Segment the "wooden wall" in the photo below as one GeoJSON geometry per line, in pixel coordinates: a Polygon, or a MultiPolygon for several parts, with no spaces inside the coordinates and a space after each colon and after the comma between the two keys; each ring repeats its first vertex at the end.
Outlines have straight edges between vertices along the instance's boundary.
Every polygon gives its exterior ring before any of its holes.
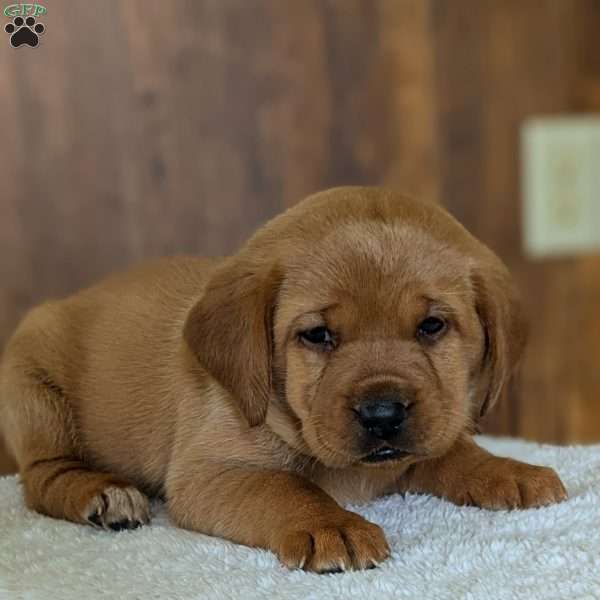
{"type": "Polygon", "coordinates": [[[600,110],[600,4],[594,0],[252,0],[105,0],[94,2],[47,0],[46,32],[39,47],[11,49],[6,38],[0,41],[0,346],[27,308],[45,298],[66,295],[107,272],[147,257],[172,253],[221,254],[231,252],[264,220],[315,190],[338,184],[381,184],[440,201],[509,263],[520,283],[531,318],[531,341],[520,380],[487,424],[490,431],[556,442],[600,440],[600,271],[599,257],[531,262],[521,255],[518,139],[521,123],[530,115],[600,110]]]}

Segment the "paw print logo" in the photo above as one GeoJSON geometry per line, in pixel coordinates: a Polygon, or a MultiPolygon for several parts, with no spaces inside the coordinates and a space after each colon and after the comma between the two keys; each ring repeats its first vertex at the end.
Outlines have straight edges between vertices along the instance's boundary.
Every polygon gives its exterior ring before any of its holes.
{"type": "Polygon", "coordinates": [[[45,26],[41,23],[36,23],[36,20],[32,15],[24,19],[20,16],[16,16],[12,22],[5,25],[5,32],[10,34],[10,44],[16,48],[23,45],[27,45],[31,47],[36,47],[39,42],[39,36],[43,34],[45,30],[45,26]]]}

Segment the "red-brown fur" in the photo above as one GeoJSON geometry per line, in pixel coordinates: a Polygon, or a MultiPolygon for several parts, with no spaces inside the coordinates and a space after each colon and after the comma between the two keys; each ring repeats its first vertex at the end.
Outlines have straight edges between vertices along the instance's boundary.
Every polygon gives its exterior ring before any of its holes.
{"type": "Polygon", "coordinates": [[[274,550],[286,565],[317,571],[369,567],[385,559],[389,551],[381,529],[341,507],[340,502],[364,501],[395,490],[433,493],[455,502],[494,508],[537,506],[565,498],[565,490],[554,471],[491,456],[471,440],[474,422],[493,404],[521,355],[525,329],[517,296],[507,271],[498,258],[437,205],[413,201],[389,191],[367,188],[339,188],[312,196],[261,228],[239,253],[226,259],[175,258],[158,261],[110,278],[67,299],[45,303],[28,314],[5,349],[0,374],[0,410],[6,438],[19,463],[27,504],[43,514],[106,528],[131,527],[150,519],[146,494],[164,495],[173,520],[183,527],[274,550]],[[373,443],[365,439],[352,411],[365,388],[397,386],[414,394],[408,426],[400,441],[408,456],[375,466],[360,462],[373,443]],[[337,333],[339,343],[332,352],[316,351],[299,342],[299,331],[325,324],[337,333]],[[442,314],[451,325],[441,340],[426,345],[414,335],[419,322],[433,312],[442,314]]]}

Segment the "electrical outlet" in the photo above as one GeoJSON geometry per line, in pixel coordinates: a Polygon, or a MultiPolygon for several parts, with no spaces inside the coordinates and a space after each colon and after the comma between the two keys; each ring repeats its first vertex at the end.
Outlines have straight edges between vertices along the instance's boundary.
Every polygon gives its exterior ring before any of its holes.
{"type": "Polygon", "coordinates": [[[570,255],[600,251],[600,117],[556,117],[533,119],[525,123],[522,134],[522,172],[524,209],[523,220],[524,245],[527,253],[533,257],[570,255]]]}

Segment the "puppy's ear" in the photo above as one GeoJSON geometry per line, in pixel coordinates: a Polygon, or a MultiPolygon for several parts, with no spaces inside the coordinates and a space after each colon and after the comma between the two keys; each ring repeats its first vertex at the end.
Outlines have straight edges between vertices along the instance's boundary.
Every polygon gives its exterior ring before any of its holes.
{"type": "Polygon", "coordinates": [[[476,296],[476,308],[484,334],[484,347],[481,367],[476,377],[475,388],[477,417],[482,417],[494,405],[518,364],[522,354],[527,335],[527,329],[518,293],[510,275],[502,263],[495,256],[491,265],[489,261],[474,273],[473,280],[476,296]]]}
{"type": "Polygon", "coordinates": [[[265,421],[271,387],[272,320],[279,281],[278,269],[272,266],[256,267],[237,257],[233,257],[219,267],[209,282],[203,296],[191,310],[186,320],[184,328],[184,338],[202,366],[233,396],[242,414],[251,426],[259,425],[265,421]]]}

